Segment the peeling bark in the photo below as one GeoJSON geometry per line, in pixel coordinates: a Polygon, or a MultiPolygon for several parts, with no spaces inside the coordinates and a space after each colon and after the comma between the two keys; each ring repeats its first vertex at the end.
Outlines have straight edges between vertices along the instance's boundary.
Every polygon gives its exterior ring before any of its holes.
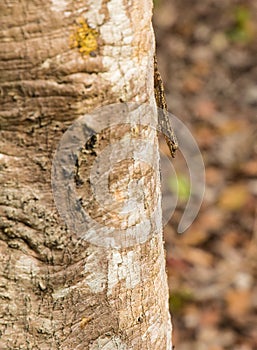
{"type": "MultiPolygon", "coordinates": [[[[152,234],[145,242],[122,248],[114,248],[94,245],[67,228],[58,213],[54,203],[51,182],[51,169],[54,153],[64,132],[80,117],[86,113],[90,113],[97,107],[119,102],[147,103],[154,107],[153,73],[154,38],[151,23],[152,2],[148,0],[138,1],[44,1],[26,0],[16,1],[6,0],[0,7],[1,26],[0,31],[0,98],[1,102],[0,123],[0,181],[1,185],[0,198],[0,268],[1,328],[0,349],[91,349],[171,349],[171,328],[168,310],[168,293],[162,237],[161,219],[151,218],[152,234]]],[[[125,160],[121,167],[115,168],[110,178],[113,193],[119,198],[119,188],[124,178],[125,183],[122,194],[132,180],[142,178],[148,183],[154,181],[153,191],[145,192],[144,202],[149,204],[148,211],[155,206],[160,213],[160,195],[159,175],[153,175],[145,168],[125,160]]],[[[83,171],[83,158],[77,168],[77,179],[85,181],[87,176],[83,171]]],[[[77,187],[78,195],[88,197],[87,189],[77,187]]],[[[94,216],[101,216],[101,212],[94,206],[94,216]]],[[[102,144],[113,136],[109,132],[102,144]]],[[[101,146],[100,142],[96,147],[95,158],[101,146]]],[[[152,140],[156,144],[156,135],[151,134],[152,140]]],[[[154,161],[158,164],[158,153],[154,161]]]]}

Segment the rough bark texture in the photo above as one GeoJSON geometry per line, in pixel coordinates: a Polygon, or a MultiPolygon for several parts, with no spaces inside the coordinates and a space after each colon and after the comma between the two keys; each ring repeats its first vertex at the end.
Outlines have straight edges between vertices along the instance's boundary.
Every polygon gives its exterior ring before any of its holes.
{"type": "MultiPolygon", "coordinates": [[[[91,349],[171,349],[171,329],[168,311],[168,297],[162,236],[161,220],[151,219],[152,235],[144,242],[120,249],[100,247],[80,238],[77,234],[67,229],[60,217],[54,204],[51,183],[51,166],[54,153],[63,133],[77,118],[99,106],[117,102],[147,102],[153,105],[153,63],[154,43],[151,21],[152,2],[148,0],[138,1],[113,0],[107,1],[65,1],[6,0],[0,7],[0,99],[1,103],[0,122],[1,127],[0,148],[0,215],[0,279],[1,316],[0,349],[91,349]]],[[[140,176],[155,180],[154,190],[156,198],[160,197],[159,176],[152,177],[142,166],[140,176]]],[[[113,178],[118,186],[125,169],[137,166],[128,162],[114,171],[113,178]]],[[[145,202],[152,206],[154,194],[150,191],[146,193],[145,202]]],[[[77,176],[85,177],[82,166],[77,176]]],[[[160,200],[154,202],[160,213],[160,200]]]]}

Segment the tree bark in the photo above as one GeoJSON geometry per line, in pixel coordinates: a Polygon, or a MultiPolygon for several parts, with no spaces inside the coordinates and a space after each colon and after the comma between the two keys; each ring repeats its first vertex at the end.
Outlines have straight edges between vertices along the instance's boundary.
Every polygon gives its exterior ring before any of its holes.
{"type": "MultiPolygon", "coordinates": [[[[103,211],[90,194],[88,170],[111,139],[119,140],[134,132],[139,138],[150,139],[153,146],[157,144],[156,134],[145,127],[149,109],[141,106],[144,102],[154,110],[153,72],[154,39],[151,22],[152,0],[136,1],[80,1],[6,0],[0,7],[0,75],[1,101],[0,124],[1,128],[0,149],[0,212],[1,216],[0,227],[0,287],[1,309],[0,349],[77,349],[125,349],[171,349],[171,327],[168,309],[168,292],[162,234],[160,199],[160,186],[157,151],[153,156],[154,171],[130,156],[111,169],[109,188],[116,201],[113,208],[103,211]],[[85,232],[79,232],[77,227],[72,227],[60,217],[55,205],[53,195],[59,200],[58,193],[66,188],[52,190],[51,177],[52,161],[54,182],[62,181],[58,153],[62,148],[58,145],[65,131],[86,113],[91,117],[87,130],[97,130],[97,115],[94,108],[122,102],[133,102],[138,104],[125,104],[126,108],[141,112],[134,128],[128,127],[127,113],[121,115],[122,125],[97,131],[99,138],[88,148],[88,144],[77,150],[76,162],[72,171],[76,195],[93,220],[105,227],[110,226],[121,232],[117,242],[113,236],[110,244],[102,240],[100,234],[96,229],[97,242],[90,240],[85,232]],[[140,181],[144,207],[148,225],[139,226],[134,212],[129,216],[118,215],[120,201],[124,202],[127,188],[138,188],[140,181]],[[128,238],[127,231],[134,234],[130,243],[123,244],[128,238]],[[145,238],[136,239],[136,234],[145,238]]],[[[108,164],[110,158],[103,161],[108,164]]]]}

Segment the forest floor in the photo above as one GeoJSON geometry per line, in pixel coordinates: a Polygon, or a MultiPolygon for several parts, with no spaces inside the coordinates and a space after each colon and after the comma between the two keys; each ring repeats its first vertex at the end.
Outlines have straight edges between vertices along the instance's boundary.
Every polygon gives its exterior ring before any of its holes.
{"type": "MultiPolygon", "coordinates": [[[[173,326],[173,342],[177,350],[220,350],[224,349],[243,350],[257,349],[257,158],[257,2],[253,0],[238,1],[232,0],[216,1],[212,0],[155,0],[154,25],[156,36],[159,67],[164,83],[169,111],[180,119],[193,135],[200,149],[205,164],[205,192],[200,212],[188,230],[181,234],[177,234],[177,228],[190,194],[189,172],[181,151],[172,162],[176,174],[163,170],[163,181],[170,192],[174,191],[174,177],[178,184],[178,202],[176,210],[165,228],[165,235],[170,293],[170,304],[173,326]]],[[[168,149],[162,141],[163,155],[168,154],[168,149]]],[[[178,141],[183,147],[183,138],[178,141]]]]}

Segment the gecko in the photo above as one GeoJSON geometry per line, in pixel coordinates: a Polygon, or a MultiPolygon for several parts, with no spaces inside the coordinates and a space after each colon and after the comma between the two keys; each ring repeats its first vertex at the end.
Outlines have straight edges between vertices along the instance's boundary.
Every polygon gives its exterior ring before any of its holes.
{"type": "Polygon", "coordinates": [[[175,158],[175,153],[178,148],[178,144],[177,139],[173,130],[171,126],[168,113],[166,100],[164,91],[164,87],[161,76],[158,69],[156,54],[154,56],[154,88],[155,98],[158,109],[158,125],[161,131],[164,135],[165,139],[170,151],[172,157],[175,158]]]}

